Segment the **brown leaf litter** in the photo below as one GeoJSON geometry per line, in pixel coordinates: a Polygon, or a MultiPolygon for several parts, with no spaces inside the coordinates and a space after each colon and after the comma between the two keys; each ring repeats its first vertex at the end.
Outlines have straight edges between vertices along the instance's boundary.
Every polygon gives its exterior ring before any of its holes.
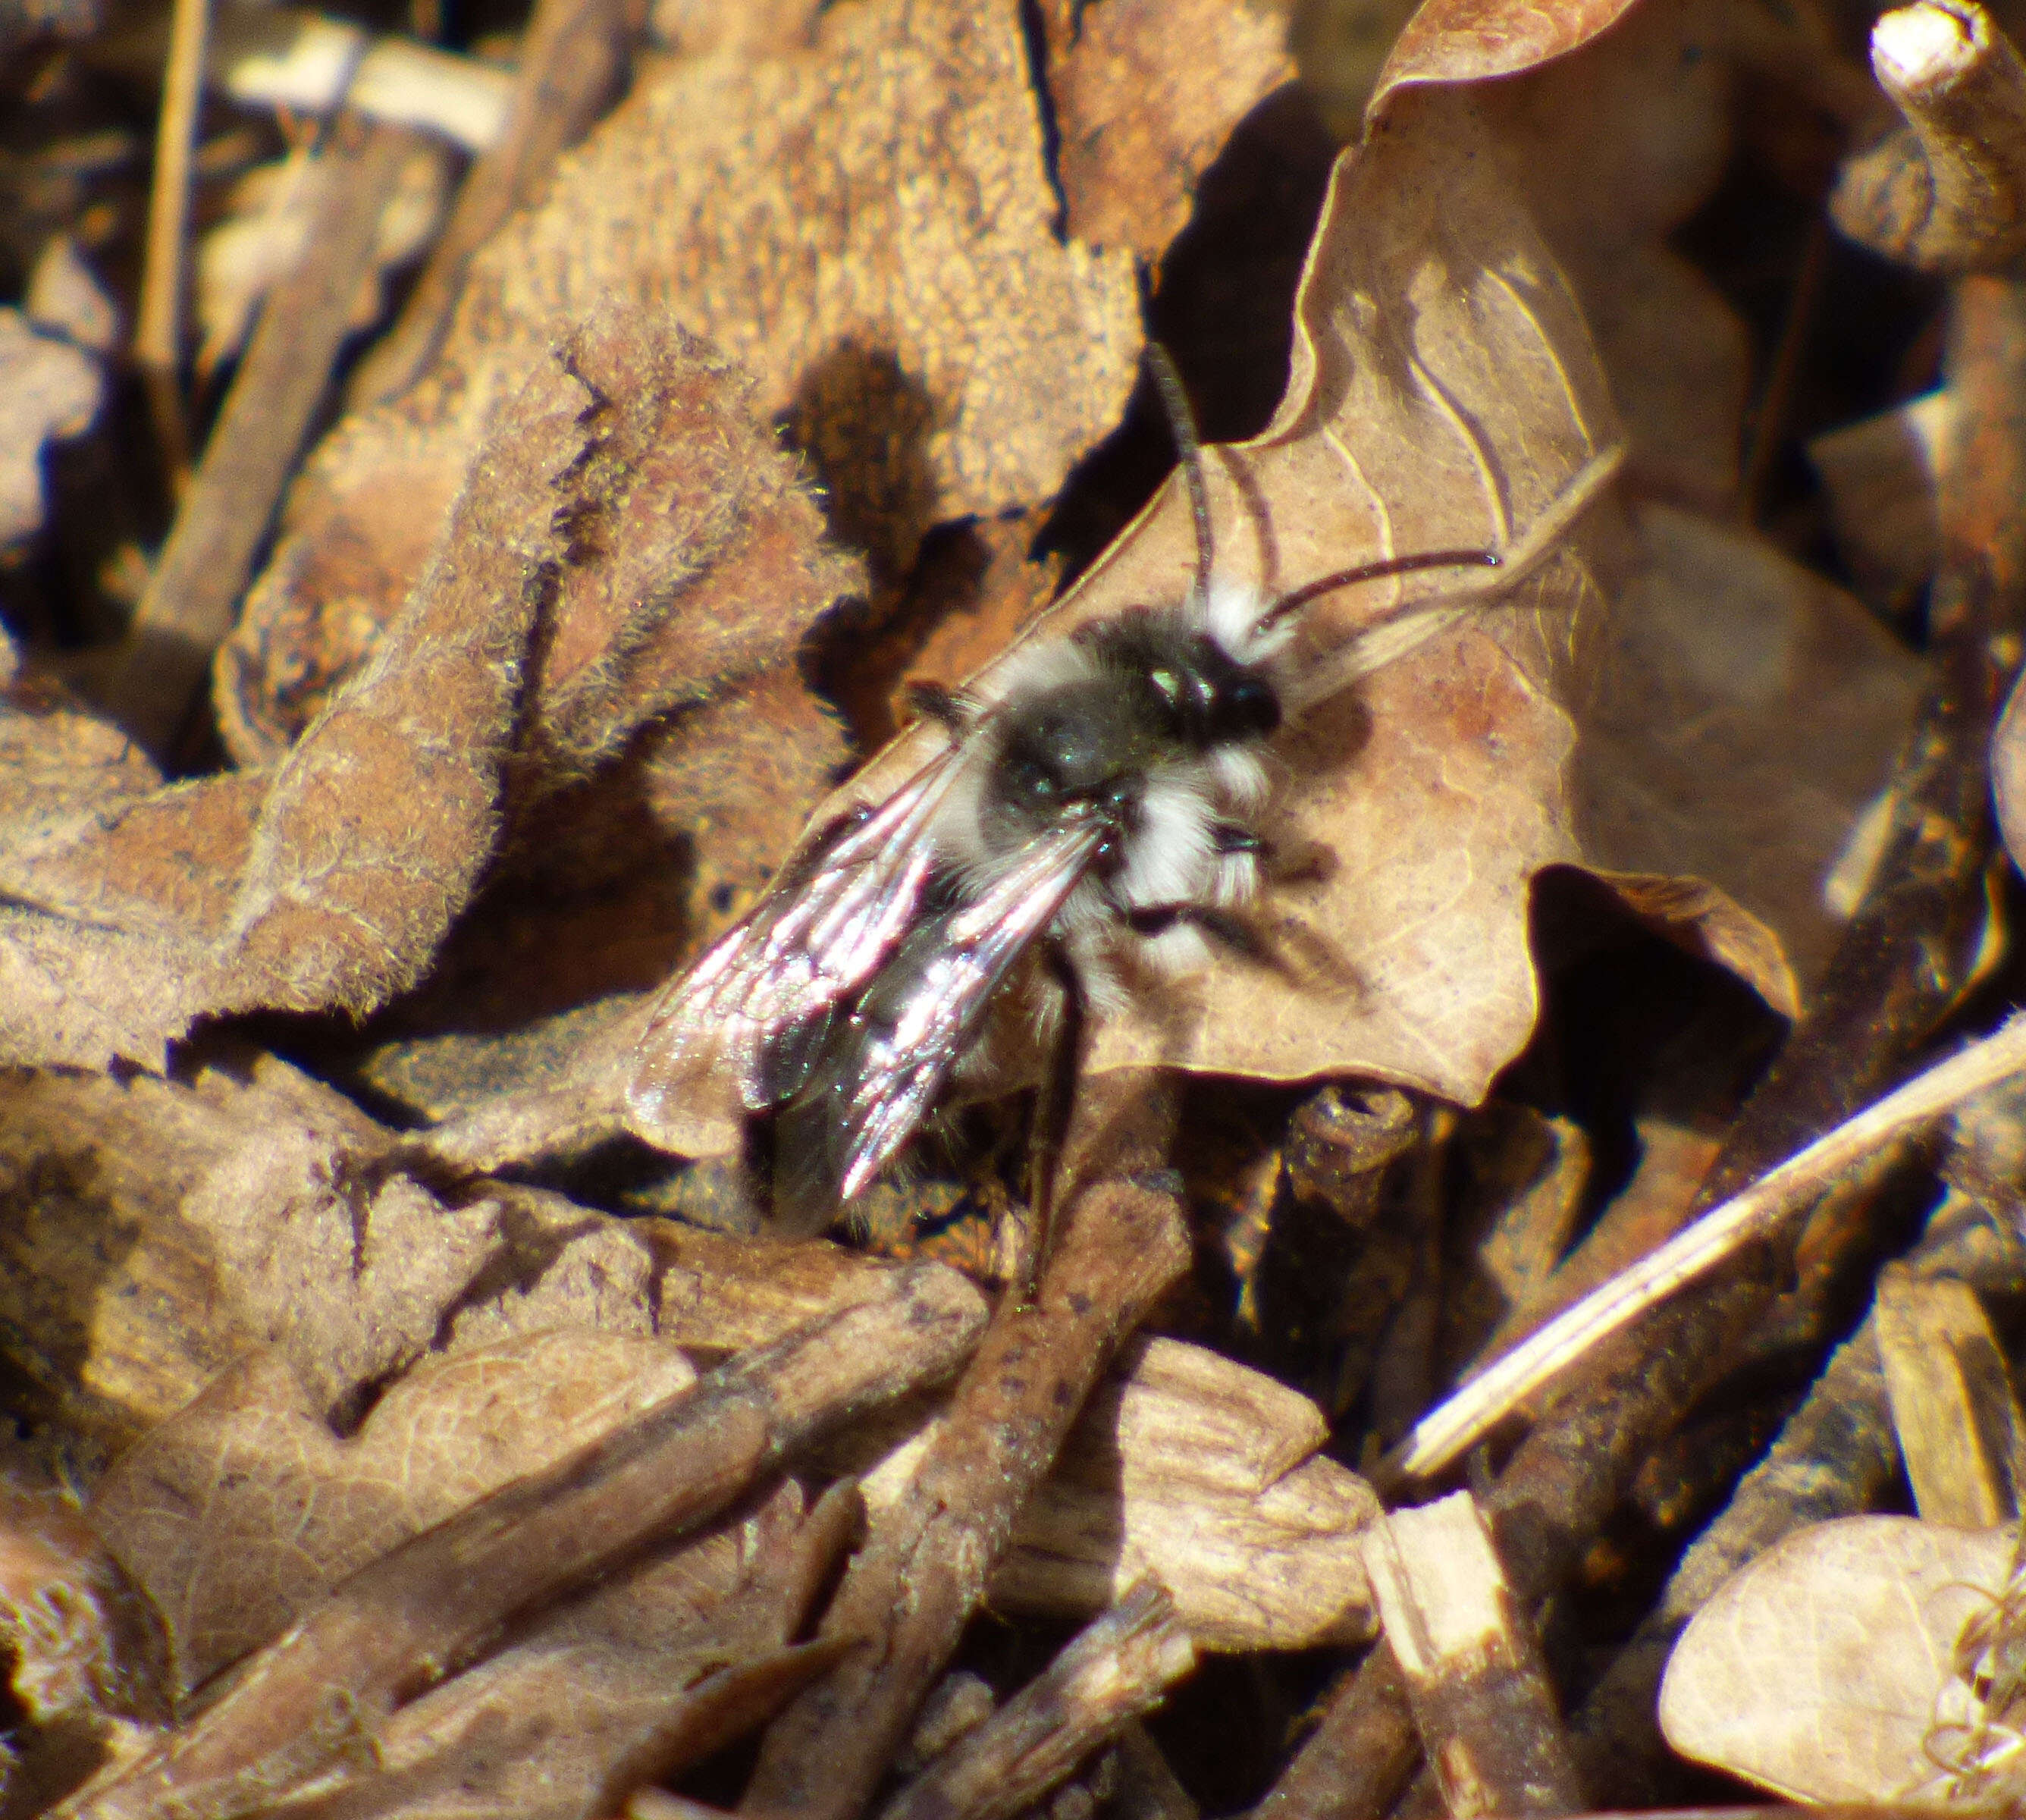
{"type": "MultiPolygon", "coordinates": [[[[592,1208],[589,1174],[504,1181],[435,1166],[521,1161],[572,1122],[610,1125],[648,991],[756,901],[813,809],[878,798],[936,738],[904,732],[838,796],[853,733],[884,730],[902,673],[987,676],[1010,641],[1180,596],[1195,550],[1177,481],[1054,604],[1035,536],[1073,473],[1121,422],[1162,263],[1233,123],[1287,72],[1272,20],[1225,0],[1047,2],[1026,20],[928,0],[790,6],[725,31],[679,6],[628,98],[476,254],[439,358],[400,393],[341,419],[292,492],[267,571],[219,658],[214,711],[238,769],[171,782],[36,657],[0,702],[0,1332],[31,1446],[0,1487],[0,1624],[32,1721],[19,1787],[78,1790],[65,1811],[602,1816],[764,1729],[748,1804],[849,1820],[901,1760],[896,1754],[971,1619],[993,1612],[1095,1625],[910,1787],[889,1812],[996,1814],[1041,1799],[1214,1652],[1346,1649],[1374,1628],[1372,1492],[1339,1461],[1410,1424],[1452,1372],[1649,1245],[1685,1212],[1734,1099],[1636,1111],[1645,1154],[1567,1258],[1611,1173],[1582,1129],[1516,1108],[1417,1113],[1405,1099],[1313,1099],[1280,1139],[1254,1146],[1218,1245],[1262,1354],[1281,1347],[1310,1398],[1172,1337],[1207,1330],[1169,1172],[1177,1089],[1151,1070],[1393,1082],[1476,1107],[1527,1044],[1541,1008],[1543,875],[1571,867],[1791,1014],[1811,1000],[1896,823],[1874,800],[1928,677],[1854,602],[1754,529],[1743,322],[1666,237],[1706,203],[1734,145],[1724,110],[1741,72],[1815,70],[1809,92],[1855,116],[1806,24],[1651,0],[1551,13],[1437,0],[1409,28],[1372,103],[1374,131],[1336,164],[1295,307],[1286,389],[1251,440],[1206,451],[1219,573],[1274,594],[1379,554],[1490,550],[1504,571],[1421,573],[1317,605],[1266,833],[1293,857],[1267,898],[1277,965],[1221,963],[1099,1033],[1063,1202],[1028,1293],[592,1208]],[[1298,1203],[1355,1262],[1314,1336],[1270,1332],[1263,1252],[1298,1203]],[[305,1069],[250,1045],[319,1053],[347,1083],[485,1140],[431,1158],[305,1069]],[[374,1015],[363,1038],[329,1019],[205,1030],[245,1013],[374,1015]]],[[[1526,1606],[1559,1587],[1613,1442],[1553,1478],[1563,1414],[1468,1506],[1512,1683],[1444,1716],[1406,1570],[1387,1583],[1391,1636],[1345,1684],[1271,1814],[1350,1733],[1378,1781],[1410,1774],[1415,1737],[1475,1738],[1479,1790],[1528,1785],[1535,1750],[1567,1803],[1569,1729],[1545,1701],[1526,1606]]],[[[1737,1767],[1796,1792],[1817,1792],[1791,1738],[1737,1767]]],[[[1018,1221],[1002,1219],[989,1267],[1026,1281],[1018,1221]]],[[[686,1151],[731,1151],[728,1120],[672,1136],[686,1151]]],[[[701,1209],[729,1166],[683,1178],[701,1209]]]]}

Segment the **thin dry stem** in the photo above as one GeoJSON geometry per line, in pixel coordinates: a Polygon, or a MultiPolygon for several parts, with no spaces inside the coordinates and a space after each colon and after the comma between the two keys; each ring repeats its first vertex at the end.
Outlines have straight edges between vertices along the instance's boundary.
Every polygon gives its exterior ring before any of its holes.
{"type": "Polygon", "coordinates": [[[648,1541],[681,1534],[722,1511],[787,1453],[892,1397],[945,1376],[974,1342],[985,1320],[982,1299],[954,1272],[930,1266],[895,1274],[884,1296],[821,1318],[778,1344],[743,1354],[555,1465],[513,1482],[363,1568],[236,1673],[230,1688],[182,1730],[64,1808],[70,1820],[135,1820],[171,1811],[188,1820],[215,1820],[259,1807],[370,1736],[378,1719],[481,1651],[505,1623],[626,1559],[648,1541]]]}
{"type": "Polygon", "coordinates": [[[193,146],[209,26],[209,0],[175,0],[157,144],[139,304],[133,345],[134,359],[148,379],[150,401],[171,473],[180,487],[189,453],[176,377],[179,367],[193,146]]]}
{"type": "Polygon", "coordinates": [[[367,128],[349,119],[341,120],[323,156],[334,161],[326,201],[311,227],[302,265],[272,290],[130,631],[126,659],[108,685],[106,707],[144,744],[160,750],[175,737],[227,632],[270,519],[346,337],[359,286],[373,267],[381,216],[414,142],[407,130],[385,125],[367,128]]]}
{"type": "Polygon", "coordinates": [[[1637,1264],[1574,1306],[1422,1420],[1390,1464],[1403,1476],[1424,1476],[1453,1461],[1538,1388],[1678,1288],[1811,1204],[1849,1167],[1902,1133],[1918,1129],[1970,1095],[2026,1069],[2026,1015],[2010,1019],[1998,1033],[1925,1072],[1834,1129],[1690,1226],[1637,1264]]]}

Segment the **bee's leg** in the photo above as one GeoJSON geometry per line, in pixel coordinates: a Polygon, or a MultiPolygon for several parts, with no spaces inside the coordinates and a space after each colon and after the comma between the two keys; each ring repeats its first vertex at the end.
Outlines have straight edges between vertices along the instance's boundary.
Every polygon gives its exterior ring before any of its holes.
{"type": "Polygon", "coordinates": [[[1019,1287],[1022,1296],[1030,1296],[1040,1278],[1051,1247],[1059,1167],[1074,1105],[1086,1012],[1086,997],[1081,977],[1064,950],[1051,941],[1044,952],[1049,971],[1063,995],[1063,1007],[1047,1070],[1037,1095],[1028,1162],[1028,1202],[1032,1214],[1026,1282],[1019,1287]]]}
{"type": "Polygon", "coordinates": [[[1185,902],[1133,908],[1125,912],[1125,920],[1135,933],[1144,937],[1156,937],[1179,923],[1187,923],[1243,959],[1262,967],[1276,967],[1280,958],[1258,930],[1240,916],[1212,906],[1185,902]]]}
{"type": "Polygon", "coordinates": [[[1220,821],[1212,826],[1211,836],[1215,851],[1225,856],[1245,853],[1263,858],[1270,853],[1269,843],[1255,831],[1236,821],[1220,821]]]}

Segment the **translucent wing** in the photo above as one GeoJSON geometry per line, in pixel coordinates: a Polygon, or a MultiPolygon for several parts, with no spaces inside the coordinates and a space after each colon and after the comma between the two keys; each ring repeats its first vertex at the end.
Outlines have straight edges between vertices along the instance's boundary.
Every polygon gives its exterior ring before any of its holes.
{"type": "Polygon", "coordinates": [[[851,1051],[823,1111],[833,1124],[827,1139],[840,1196],[848,1199],[870,1183],[926,1116],[972,1038],[985,1010],[1011,965],[1050,923],[1089,866],[1103,835],[1100,827],[1077,823],[1036,840],[981,896],[922,925],[853,1016],[851,1051]]]}
{"type": "Polygon", "coordinates": [[[936,857],[927,829],[958,773],[958,748],[951,746],[930,761],[879,809],[843,833],[770,891],[748,918],[719,941],[687,974],[672,982],[654,1010],[639,1048],[627,1099],[635,1115],[650,1125],[661,1122],[667,1096],[705,1069],[725,1069],[743,1107],[757,1111],[772,1102],[764,1063],[768,1044],[797,1027],[820,1019],[862,989],[890,956],[915,917],[936,857]]]}

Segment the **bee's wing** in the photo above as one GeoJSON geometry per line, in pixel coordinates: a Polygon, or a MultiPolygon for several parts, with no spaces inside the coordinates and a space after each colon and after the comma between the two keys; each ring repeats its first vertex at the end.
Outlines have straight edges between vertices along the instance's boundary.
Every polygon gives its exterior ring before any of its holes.
{"type": "Polygon", "coordinates": [[[993,996],[1015,960],[1046,928],[1082,878],[1101,844],[1101,829],[1085,826],[1063,828],[1036,841],[978,898],[952,913],[911,978],[895,982],[898,1003],[882,1009],[882,1029],[867,1032],[847,1099],[838,1111],[839,1192],[848,1199],[870,1183],[925,1117],[967,1048],[993,996]]]}
{"type": "Polygon", "coordinates": [[[758,1111],[770,1103],[764,1060],[769,1042],[821,1015],[863,988],[890,956],[915,916],[936,857],[928,827],[959,772],[959,747],[941,751],[885,803],[775,886],[750,915],[665,991],[640,1041],[626,1096],[632,1111],[650,1126],[661,1122],[668,1097],[707,1070],[724,1069],[743,1108],[758,1111]]]}

